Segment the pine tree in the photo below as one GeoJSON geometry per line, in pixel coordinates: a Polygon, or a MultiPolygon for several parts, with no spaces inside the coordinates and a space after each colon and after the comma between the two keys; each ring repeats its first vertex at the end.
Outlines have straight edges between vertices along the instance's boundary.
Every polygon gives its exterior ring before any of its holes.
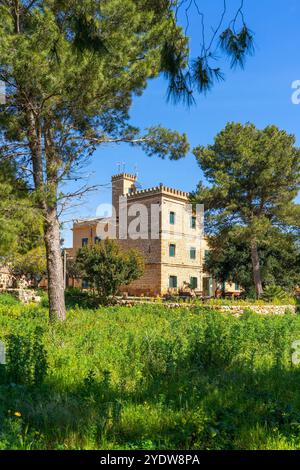
{"type": "Polygon", "coordinates": [[[261,130],[250,124],[243,125],[235,123],[229,123],[215,138],[214,144],[205,147],[201,146],[194,149],[194,153],[203,172],[210,185],[207,189],[200,185],[194,199],[205,203],[206,209],[207,232],[211,235],[219,235],[234,228],[236,237],[246,242],[251,255],[253,278],[258,298],[263,294],[263,284],[259,246],[270,232],[272,228],[278,228],[284,233],[291,233],[297,236],[300,226],[300,205],[296,204],[295,200],[300,188],[300,149],[295,146],[295,137],[273,125],[261,130]]]}
{"type": "MultiPolygon", "coordinates": [[[[188,10],[189,6],[180,1],[158,0],[90,0],[82,2],[71,0],[0,0],[0,78],[6,85],[6,104],[1,106],[0,131],[3,152],[6,158],[17,157],[18,164],[31,172],[35,190],[35,200],[44,216],[44,237],[47,257],[48,289],[51,320],[65,319],[63,270],[60,246],[59,204],[62,200],[60,182],[70,178],[93,153],[97,145],[122,142],[141,146],[147,153],[174,159],[184,156],[188,148],[186,136],[159,127],[153,127],[141,133],[129,124],[129,112],[133,96],[142,94],[148,80],[163,72],[169,81],[170,96],[181,97],[190,104],[193,85],[206,92],[221,75],[219,67],[211,67],[211,49],[221,33],[221,21],[208,45],[203,43],[200,56],[192,63],[189,56],[188,39],[177,23],[177,14],[180,7],[188,10]]],[[[225,54],[241,65],[252,47],[252,36],[246,26],[240,7],[229,27],[225,30],[220,43],[225,54]],[[241,27],[236,24],[239,18],[241,27]]]]}

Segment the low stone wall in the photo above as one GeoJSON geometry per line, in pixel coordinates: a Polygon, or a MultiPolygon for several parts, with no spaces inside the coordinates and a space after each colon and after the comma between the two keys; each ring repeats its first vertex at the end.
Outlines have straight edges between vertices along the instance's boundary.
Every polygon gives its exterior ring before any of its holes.
{"type": "Polygon", "coordinates": [[[250,310],[256,313],[263,315],[267,315],[271,314],[276,315],[283,315],[288,312],[294,314],[297,312],[297,305],[270,305],[272,304],[260,305],[251,304],[247,305],[217,305],[197,304],[190,303],[164,302],[160,304],[157,302],[144,299],[123,299],[118,301],[118,305],[128,306],[129,307],[142,304],[149,305],[149,304],[156,305],[162,305],[169,309],[182,308],[192,309],[197,308],[201,308],[202,310],[213,311],[219,311],[223,313],[229,313],[238,316],[242,314],[247,310],[250,310]]]}
{"type": "Polygon", "coordinates": [[[3,292],[8,293],[12,295],[25,304],[32,303],[37,303],[41,302],[41,297],[37,295],[37,294],[34,290],[28,289],[0,289],[0,293],[3,292]]]}
{"type": "Polygon", "coordinates": [[[204,309],[220,311],[224,313],[229,313],[237,315],[243,314],[246,310],[250,310],[256,313],[264,315],[272,314],[275,315],[282,315],[288,312],[295,314],[297,311],[297,305],[249,305],[234,305],[230,306],[226,305],[223,306],[219,305],[211,306],[203,305],[204,309]]]}

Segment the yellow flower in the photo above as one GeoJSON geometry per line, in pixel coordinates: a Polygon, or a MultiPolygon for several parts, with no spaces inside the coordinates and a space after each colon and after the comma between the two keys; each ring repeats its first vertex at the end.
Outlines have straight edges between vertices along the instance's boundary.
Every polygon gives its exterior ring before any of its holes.
{"type": "Polygon", "coordinates": [[[13,414],[17,417],[21,417],[22,416],[21,412],[17,411],[13,414]]]}

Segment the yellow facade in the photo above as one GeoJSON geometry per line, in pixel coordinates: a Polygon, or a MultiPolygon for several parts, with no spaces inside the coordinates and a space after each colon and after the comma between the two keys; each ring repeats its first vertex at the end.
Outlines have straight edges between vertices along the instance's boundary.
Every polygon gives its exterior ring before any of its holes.
{"type": "Polygon", "coordinates": [[[168,292],[186,288],[192,284],[194,290],[206,296],[214,296],[216,285],[207,273],[203,272],[205,253],[208,247],[199,218],[195,220],[195,216],[188,205],[190,194],[161,185],[150,189],[138,190],[135,186],[136,176],[128,174],[120,174],[112,177],[112,198],[113,206],[116,211],[116,222],[112,219],[95,219],[75,221],[73,227],[73,257],[80,248],[86,244],[90,246],[97,242],[97,237],[106,224],[107,230],[116,223],[116,238],[122,249],[127,250],[133,248],[141,252],[145,261],[145,273],[142,277],[122,290],[130,295],[140,295],[151,296],[162,295],[168,292]],[[139,236],[134,240],[130,235],[130,228],[136,224],[138,214],[137,209],[146,214],[141,225],[139,236]],[[120,196],[124,196],[122,204],[126,204],[126,228],[121,230],[119,214],[122,222],[122,212],[119,212],[119,206],[120,196]],[[154,223],[153,214],[157,215],[154,223]]]}

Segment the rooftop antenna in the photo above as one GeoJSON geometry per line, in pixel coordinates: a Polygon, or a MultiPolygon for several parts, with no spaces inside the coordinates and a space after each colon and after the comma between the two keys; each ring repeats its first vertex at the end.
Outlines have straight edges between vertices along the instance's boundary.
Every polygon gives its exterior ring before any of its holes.
{"type": "Polygon", "coordinates": [[[135,175],[138,180],[139,173],[138,172],[138,166],[136,165],[135,164],[134,169],[135,175]]]}
{"type": "Polygon", "coordinates": [[[121,170],[122,162],[118,162],[116,163],[117,165],[118,173],[121,173],[121,170]]]}

